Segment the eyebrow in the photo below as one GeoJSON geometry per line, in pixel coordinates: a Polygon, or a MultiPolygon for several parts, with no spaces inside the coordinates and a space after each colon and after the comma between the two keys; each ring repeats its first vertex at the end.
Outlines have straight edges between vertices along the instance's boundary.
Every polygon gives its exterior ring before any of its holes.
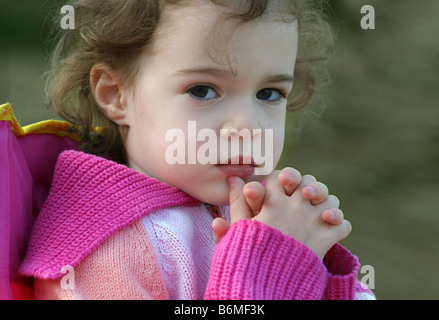
{"type": "Polygon", "coordinates": [[[267,78],[267,82],[271,83],[286,82],[294,82],[294,76],[286,74],[281,74],[279,75],[275,75],[267,78]]]}
{"type": "MultiPolygon", "coordinates": [[[[202,74],[225,78],[232,78],[236,76],[231,70],[225,69],[221,69],[209,67],[202,68],[184,69],[179,70],[174,73],[178,76],[182,76],[198,74],[202,74]]],[[[265,82],[273,83],[284,82],[294,82],[294,76],[289,74],[277,74],[279,75],[268,76],[265,82]]]]}

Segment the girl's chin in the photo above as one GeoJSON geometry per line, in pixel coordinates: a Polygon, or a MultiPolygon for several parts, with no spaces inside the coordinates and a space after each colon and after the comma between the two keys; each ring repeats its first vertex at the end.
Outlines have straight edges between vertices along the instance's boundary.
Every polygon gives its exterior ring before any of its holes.
{"type": "Polygon", "coordinates": [[[204,197],[200,198],[200,202],[201,200],[202,202],[214,205],[223,206],[228,206],[229,204],[229,195],[228,191],[226,192],[219,192],[215,195],[208,197],[204,197]]]}
{"type": "Polygon", "coordinates": [[[225,206],[229,206],[229,186],[227,180],[222,183],[219,183],[215,186],[211,184],[207,186],[201,190],[192,190],[193,192],[182,190],[184,191],[196,199],[202,202],[214,205],[225,206]]]}

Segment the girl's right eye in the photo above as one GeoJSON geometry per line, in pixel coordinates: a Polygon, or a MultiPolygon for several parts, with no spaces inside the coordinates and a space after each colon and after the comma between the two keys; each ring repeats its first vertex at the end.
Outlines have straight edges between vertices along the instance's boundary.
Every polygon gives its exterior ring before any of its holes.
{"type": "Polygon", "coordinates": [[[218,96],[217,92],[212,88],[208,86],[203,85],[199,85],[193,87],[188,90],[188,92],[191,96],[192,97],[197,100],[209,100],[217,98],[218,96]]]}

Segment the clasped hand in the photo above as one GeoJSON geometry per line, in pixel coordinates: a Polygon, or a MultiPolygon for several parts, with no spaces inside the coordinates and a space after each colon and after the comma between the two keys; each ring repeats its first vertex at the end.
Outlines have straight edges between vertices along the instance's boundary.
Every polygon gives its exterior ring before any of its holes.
{"type": "Polygon", "coordinates": [[[322,259],[331,247],[348,236],[352,230],[352,226],[344,217],[343,212],[339,209],[340,203],[336,196],[330,195],[326,185],[318,181],[311,175],[301,175],[299,171],[292,168],[286,168],[281,171],[274,171],[267,179],[265,188],[261,183],[254,181],[246,184],[240,177],[229,177],[230,193],[230,210],[231,224],[222,218],[216,218],[213,222],[214,238],[217,243],[227,232],[232,224],[242,219],[251,219],[259,221],[279,230],[284,233],[303,243],[312,250],[322,259]]]}

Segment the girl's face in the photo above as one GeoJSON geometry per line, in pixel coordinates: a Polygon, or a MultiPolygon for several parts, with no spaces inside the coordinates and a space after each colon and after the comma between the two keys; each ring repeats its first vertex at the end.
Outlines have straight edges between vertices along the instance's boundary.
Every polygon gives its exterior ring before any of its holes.
{"type": "Polygon", "coordinates": [[[265,163],[275,168],[283,149],[286,108],[286,98],[292,89],[298,39],[296,23],[286,23],[280,20],[265,18],[243,24],[230,32],[235,27],[232,22],[221,23],[214,33],[210,33],[222,9],[212,4],[206,4],[166,10],[153,47],[140,58],[139,79],[133,94],[125,101],[127,132],[126,147],[129,166],[138,171],[174,186],[201,201],[226,206],[229,202],[229,188],[227,177],[233,175],[242,177],[246,182],[254,180],[262,181],[265,177],[255,174],[255,167],[251,165],[220,165],[220,154],[225,152],[228,159],[237,159],[244,154],[243,146],[237,151],[220,148],[227,140],[231,144],[228,134],[234,129],[240,131],[246,129],[255,134],[250,140],[262,147],[262,157],[265,149],[265,163]],[[206,156],[217,160],[204,164],[206,156]],[[207,136],[197,136],[203,128],[207,136]],[[177,157],[182,163],[171,164],[177,157]]]}

